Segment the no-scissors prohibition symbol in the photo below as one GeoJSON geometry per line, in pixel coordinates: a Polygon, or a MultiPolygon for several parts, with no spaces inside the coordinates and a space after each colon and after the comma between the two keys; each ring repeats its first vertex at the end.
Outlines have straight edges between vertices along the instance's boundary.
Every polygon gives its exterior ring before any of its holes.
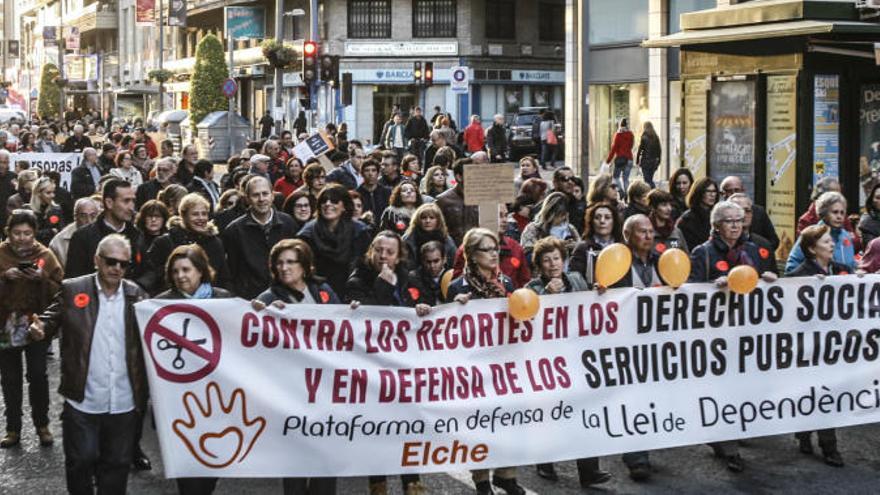
{"type": "Polygon", "coordinates": [[[198,380],[206,376],[214,370],[219,362],[221,349],[221,333],[215,320],[204,310],[188,304],[172,304],[157,311],[149,321],[144,332],[144,339],[158,376],[163,379],[177,383],[186,383],[198,380]]]}
{"type": "Polygon", "coordinates": [[[224,82],[222,86],[222,92],[226,98],[232,98],[237,92],[237,84],[235,80],[231,78],[227,78],[224,82]]]}

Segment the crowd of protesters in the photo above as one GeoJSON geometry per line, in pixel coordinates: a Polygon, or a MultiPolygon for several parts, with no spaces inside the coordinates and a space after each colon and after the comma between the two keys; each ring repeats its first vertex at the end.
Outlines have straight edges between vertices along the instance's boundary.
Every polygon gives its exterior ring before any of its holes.
{"type": "MultiPolygon", "coordinates": [[[[397,112],[383,130],[383,145],[372,149],[332,128],[327,129],[338,148],[327,156],[331,164],[297,158],[293,149],[302,132],[270,135],[230,158],[218,177],[213,163],[199,159],[195,145],[184,145],[177,153],[172,141],[153,142],[143,128],[112,128],[95,147],[82,123],[68,131],[51,126],[17,126],[0,131],[0,197],[4,229],[0,246],[0,367],[6,424],[0,448],[13,448],[21,442],[24,377],[39,443],[51,446],[47,357],[52,336],[60,335],[65,465],[70,493],[124,493],[129,469],[151,469],[151,462],[138,446],[148,399],[144,362],[131,304],[147,297],[182,299],[243,297],[259,311],[268,305],[331,304],[407,306],[423,317],[437,304],[504,297],[521,286],[545,294],[607,289],[595,285],[595,264],[601,249],[622,242],[633,252],[632,270],[615,286],[644,288],[665,285],[656,268],[660,254],[675,247],[692,255],[691,281],[725,285],[728,272],[737,265],[752,265],[769,284],[781,273],[786,276],[820,276],[880,270],[880,185],[872,190],[860,221],[852,222],[838,181],[828,177],[815,184],[813,201],[798,222],[798,237],[787,259],[776,260],[780,241],[766,211],[750,197],[739,177],[695,179],[687,168],[675,170],[665,187],[656,187],[653,176],[662,153],[649,130],[644,150],[634,154],[644,175],[631,181],[634,139],[618,136],[607,161],[615,160],[613,173],[599,174],[586,184],[567,166],[552,166],[552,179],[544,180],[537,158],[523,157],[511,185],[517,192],[512,204],[499,204],[497,230],[480,227],[477,207],[465,205],[464,169],[472,164],[507,160],[500,118],[484,131],[476,117],[464,132],[465,149],[456,146],[457,134],[450,116],[437,110],[430,123],[415,109],[407,121],[397,112]],[[32,150],[82,153],[67,186],[58,173],[44,173],[12,160],[11,152],[32,150]],[[441,282],[450,269],[453,277],[445,292],[441,282]]],[[[516,467],[472,473],[478,494],[493,493],[493,486],[515,495],[526,493],[516,480],[516,467]]],[[[285,493],[336,493],[332,478],[284,479],[285,493]]],[[[581,485],[601,484],[611,478],[594,458],[576,461],[581,485]]],[[[648,451],[623,455],[633,480],[648,481],[652,472],[648,451]]],[[[821,456],[831,466],[843,466],[833,429],[817,432],[821,456]]],[[[732,472],[746,467],[734,441],[710,445],[732,472]]],[[[217,479],[178,479],[180,493],[211,493],[217,479]]],[[[406,494],[424,493],[425,487],[417,474],[400,477],[406,494]]],[[[386,494],[388,478],[370,477],[369,493],[386,494]]],[[[559,479],[553,464],[539,464],[538,475],[553,481],[559,479]]],[[[809,431],[796,435],[801,452],[813,453],[809,431]]]]}

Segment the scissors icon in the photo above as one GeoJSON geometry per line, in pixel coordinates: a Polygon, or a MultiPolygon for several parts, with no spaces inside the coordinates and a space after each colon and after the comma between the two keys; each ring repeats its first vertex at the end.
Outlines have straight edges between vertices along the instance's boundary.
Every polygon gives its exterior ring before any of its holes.
{"type": "MultiPolygon", "coordinates": [[[[176,351],[176,355],[171,365],[177,370],[184,368],[185,362],[182,356],[183,349],[180,345],[176,344],[169,340],[164,338],[157,341],[157,347],[160,351],[171,350],[176,351]]],[[[187,339],[188,328],[190,320],[188,318],[184,320],[181,336],[185,339],[194,344],[200,345],[205,343],[207,339],[199,339],[191,340],[187,339]]]]}

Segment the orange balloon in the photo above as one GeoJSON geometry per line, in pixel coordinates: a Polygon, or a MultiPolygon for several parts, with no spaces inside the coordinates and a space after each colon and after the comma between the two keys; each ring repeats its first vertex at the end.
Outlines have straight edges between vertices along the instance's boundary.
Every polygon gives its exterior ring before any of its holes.
{"type": "Polygon", "coordinates": [[[441,291],[444,301],[447,296],[448,288],[452,280],[453,270],[447,270],[441,277],[440,286],[441,291]]]}
{"type": "Polygon", "coordinates": [[[598,284],[603,287],[610,287],[624,277],[630,271],[632,260],[632,255],[630,249],[625,245],[621,243],[615,243],[604,248],[600,253],[596,261],[595,279],[598,284]]]}
{"type": "Polygon", "coordinates": [[[513,318],[519,321],[528,320],[532,318],[538,313],[540,306],[540,301],[538,296],[532,289],[522,288],[514,291],[508,297],[508,312],[513,318]]]}
{"type": "Polygon", "coordinates": [[[676,248],[671,248],[663,252],[658,261],[658,271],[663,280],[671,287],[678,288],[688,280],[691,268],[690,258],[683,250],[676,248]]]}
{"type": "Polygon", "coordinates": [[[752,266],[746,265],[740,265],[733,268],[728,275],[728,285],[730,290],[738,294],[748,294],[756,287],[759,277],[757,271],[752,266]]]}

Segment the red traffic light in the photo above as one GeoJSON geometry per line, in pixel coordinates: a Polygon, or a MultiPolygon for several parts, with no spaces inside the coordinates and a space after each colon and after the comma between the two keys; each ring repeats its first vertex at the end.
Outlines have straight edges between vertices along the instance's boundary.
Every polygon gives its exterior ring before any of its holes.
{"type": "Polygon", "coordinates": [[[305,56],[312,56],[316,54],[318,48],[316,42],[312,41],[305,41],[303,47],[303,52],[305,56]]]}

